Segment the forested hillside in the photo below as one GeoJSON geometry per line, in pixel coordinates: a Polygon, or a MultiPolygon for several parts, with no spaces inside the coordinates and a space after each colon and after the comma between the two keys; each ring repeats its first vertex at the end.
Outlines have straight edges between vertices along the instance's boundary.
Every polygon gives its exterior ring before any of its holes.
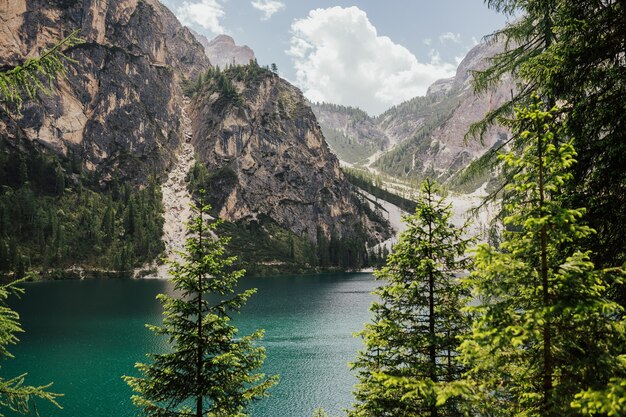
{"type": "Polygon", "coordinates": [[[389,137],[376,125],[376,121],[361,109],[326,103],[313,103],[311,108],[315,114],[325,139],[332,151],[341,160],[351,163],[363,163],[371,156],[390,147],[389,137]]]}

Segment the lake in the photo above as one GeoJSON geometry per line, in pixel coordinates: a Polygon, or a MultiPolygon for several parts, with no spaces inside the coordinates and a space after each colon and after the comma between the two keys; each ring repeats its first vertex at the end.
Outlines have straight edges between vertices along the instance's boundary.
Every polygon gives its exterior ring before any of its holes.
{"type": "MultiPolygon", "coordinates": [[[[145,354],[149,352],[161,352],[166,348],[164,339],[155,336],[145,328],[144,323],[160,324],[162,309],[154,297],[159,293],[171,291],[171,285],[165,280],[83,280],[25,284],[27,292],[23,299],[10,303],[20,314],[25,333],[20,335],[20,343],[9,350],[17,357],[2,363],[2,375],[6,379],[28,371],[27,384],[38,385],[54,381],[53,391],[66,394],[60,400],[63,411],[45,407],[43,416],[66,417],[128,417],[138,415],[130,400],[131,391],[122,379],[122,375],[135,375],[134,362],[146,361],[145,354]]],[[[254,404],[251,410],[252,417],[308,417],[316,407],[324,407],[329,414],[337,416],[352,403],[352,387],[356,380],[348,365],[362,346],[361,340],[351,335],[360,330],[370,317],[369,307],[374,298],[370,293],[377,285],[370,273],[247,278],[241,281],[239,288],[259,288],[234,322],[242,334],[248,334],[258,327],[266,330],[262,343],[268,350],[263,372],[279,375],[281,380],[271,391],[272,396],[254,404]]]]}

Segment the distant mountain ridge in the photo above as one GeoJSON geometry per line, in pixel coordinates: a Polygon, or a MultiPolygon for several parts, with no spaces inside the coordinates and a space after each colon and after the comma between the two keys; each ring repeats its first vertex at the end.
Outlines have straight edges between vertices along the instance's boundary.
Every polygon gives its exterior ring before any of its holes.
{"type": "MultiPolygon", "coordinates": [[[[261,259],[254,246],[243,249],[254,266],[260,258],[272,272],[283,264],[294,268],[359,267],[368,261],[365,248],[387,238],[390,231],[385,221],[370,211],[340,171],[337,159],[328,149],[314,116],[299,90],[253,61],[250,48],[237,47],[231,37],[219,36],[207,45],[231,60],[249,65],[217,70],[194,35],[158,0],[122,0],[111,2],[92,0],[53,1],[19,0],[0,6],[7,25],[0,30],[0,60],[7,65],[18,65],[28,53],[35,55],[78,27],[86,42],[70,49],[67,77],[59,77],[55,93],[25,104],[22,114],[11,118],[0,109],[0,218],[5,207],[18,207],[0,222],[0,271],[24,264],[43,270],[51,265],[61,270],[70,266],[127,271],[159,258],[162,248],[161,191],[170,173],[180,171],[183,156],[191,154],[198,181],[209,178],[208,187],[220,180],[224,186],[214,193],[214,209],[233,225],[232,236],[249,235],[256,244],[262,235],[267,250],[261,259]],[[38,215],[21,215],[21,204],[12,204],[13,192],[25,194],[26,207],[38,215]],[[11,262],[3,263],[2,248],[11,248],[11,262]],[[79,218],[65,215],[67,206],[85,215],[79,218]],[[61,230],[72,231],[73,243],[67,244],[61,230]],[[100,255],[103,247],[115,249],[104,258],[100,255]],[[186,97],[185,91],[198,87],[193,97],[186,97]],[[72,245],[87,242],[79,253],[72,245]],[[12,229],[1,229],[3,223],[12,224],[12,229]]],[[[185,168],[171,190],[177,202],[189,193],[191,172],[185,168]]],[[[180,219],[181,205],[172,204],[171,217],[180,219]]]]}
{"type": "Polygon", "coordinates": [[[487,112],[496,108],[505,101],[515,87],[514,80],[507,78],[491,92],[478,95],[474,94],[472,86],[472,71],[484,69],[490,57],[503,50],[504,46],[499,43],[481,43],[470,50],[458,67],[454,77],[437,81],[430,86],[425,96],[416,97],[393,107],[376,117],[362,117],[352,120],[353,124],[350,130],[344,130],[344,137],[334,134],[338,129],[337,120],[341,120],[345,112],[341,107],[325,106],[313,106],[323,131],[330,133],[329,145],[339,156],[351,154],[351,145],[355,144],[353,153],[357,153],[362,160],[377,153],[373,147],[365,148],[361,144],[366,143],[371,132],[375,132],[384,151],[370,166],[385,173],[402,178],[420,179],[426,177],[435,178],[442,182],[452,182],[461,171],[495,145],[506,139],[508,132],[503,128],[497,126],[490,128],[481,140],[464,140],[470,125],[482,119],[487,112]]]}
{"type": "Polygon", "coordinates": [[[377,152],[388,149],[390,142],[388,136],[376,125],[376,120],[361,109],[326,103],[310,103],[311,108],[316,116],[326,140],[332,150],[341,160],[351,163],[364,162],[364,160],[377,152]]]}
{"type": "Polygon", "coordinates": [[[234,39],[230,35],[221,34],[209,41],[207,37],[191,29],[191,32],[204,48],[206,54],[212,65],[217,66],[223,69],[230,65],[246,65],[252,60],[256,59],[254,51],[249,46],[245,45],[240,46],[236,44],[234,39]]]}

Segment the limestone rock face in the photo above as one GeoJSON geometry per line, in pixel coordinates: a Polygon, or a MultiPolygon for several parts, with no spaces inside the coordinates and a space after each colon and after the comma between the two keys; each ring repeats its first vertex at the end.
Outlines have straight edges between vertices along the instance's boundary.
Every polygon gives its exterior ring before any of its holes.
{"type": "MultiPolygon", "coordinates": [[[[365,236],[372,243],[388,238],[389,230],[367,210],[341,172],[338,161],[329,151],[315,117],[299,91],[276,75],[257,66],[257,76],[244,80],[234,80],[238,102],[227,104],[211,85],[202,90],[186,105],[181,88],[185,81],[195,81],[212,66],[202,46],[188,29],[180,25],[172,13],[157,0],[18,0],[0,3],[1,16],[6,25],[0,29],[1,64],[16,65],[27,55],[34,56],[79,27],[85,42],[66,51],[73,63],[67,66],[67,77],[59,79],[55,93],[25,106],[15,125],[0,118],[0,140],[10,145],[18,140],[72,158],[97,179],[102,187],[117,181],[143,185],[152,174],[163,182],[174,165],[186,132],[200,159],[213,170],[229,171],[216,191],[221,217],[233,221],[267,217],[284,228],[315,241],[319,233],[340,237],[365,236]]],[[[221,36],[208,45],[218,49],[226,44],[238,63],[248,63],[254,56],[250,49],[233,47],[232,38],[221,36]]],[[[187,186],[181,179],[179,186],[183,189],[187,186]]]]}
{"type": "Polygon", "coordinates": [[[493,91],[479,95],[474,94],[472,84],[472,71],[485,69],[488,64],[488,58],[502,51],[504,46],[500,43],[486,44],[482,43],[471,49],[459,65],[455,77],[436,81],[430,86],[425,96],[414,98],[393,107],[374,118],[357,109],[352,109],[330,104],[313,105],[327,140],[336,154],[347,162],[364,164],[397,177],[422,178],[426,176],[447,182],[492,147],[506,138],[509,132],[497,126],[490,129],[482,140],[465,140],[465,136],[471,124],[483,119],[486,113],[500,106],[510,96],[516,85],[510,77],[506,79],[493,91]],[[369,143],[379,143],[379,146],[363,146],[369,143]]]}
{"type": "Polygon", "coordinates": [[[266,215],[282,226],[301,236],[307,236],[314,242],[320,229],[327,237],[334,233],[339,237],[352,237],[359,231],[366,232],[373,240],[382,241],[388,234],[388,230],[365,215],[356,194],[341,172],[337,158],[330,152],[313,113],[299,90],[269,71],[264,70],[262,75],[251,80],[239,81],[233,77],[239,100],[228,104],[215,88],[215,80],[204,87],[193,100],[190,114],[194,131],[193,142],[200,159],[205,161],[212,172],[229,173],[219,176],[221,195],[215,196],[220,216],[233,221],[254,219],[266,215]]]}
{"type": "Polygon", "coordinates": [[[19,0],[0,3],[0,14],[7,23],[0,31],[0,55],[7,66],[17,64],[26,56],[36,55],[77,28],[85,43],[72,48],[67,54],[75,62],[68,66],[67,77],[58,81],[58,93],[42,98],[39,103],[27,105],[18,123],[29,139],[57,152],[66,154],[70,149],[86,169],[95,173],[105,182],[114,177],[140,182],[152,173],[162,177],[172,162],[171,150],[177,148],[183,136],[180,117],[182,103],[181,80],[195,77],[209,67],[209,62],[193,35],[177,21],[174,15],[157,0],[19,0]]]}

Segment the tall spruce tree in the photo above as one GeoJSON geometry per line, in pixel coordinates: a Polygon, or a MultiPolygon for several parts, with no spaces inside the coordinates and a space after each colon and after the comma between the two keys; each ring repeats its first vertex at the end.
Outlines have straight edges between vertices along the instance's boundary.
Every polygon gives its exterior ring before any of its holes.
{"type": "Polygon", "coordinates": [[[474,411],[477,415],[554,417],[579,415],[572,403],[582,390],[602,390],[612,378],[623,376],[625,368],[618,355],[625,343],[624,335],[623,308],[606,298],[611,280],[621,280],[620,271],[597,271],[589,258],[590,253],[574,249],[580,240],[592,234],[594,230],[578,222],[585,210],[565,208],[560,198],[562,189],[572,177],[571,170],[576,155],[572,143],[561,138],[563,131],[555,120],[558,109],[542,110],[543,105],[535,95],[533,104],[529,108],[516,111],[516,119],[510,123],[521,151],[502,155],[506,168],[512,173],[504,208],[506,214],[504,241],[498,249],[485,244],[478,247],[474,259],[475,269],[464,281],[471,288],[478,305],[467,308],[474,316],[472,331],[460,346],[461,359],[468,367],[467,377],[474,392],[474,411]]]}
{"type": "Polygon", "coordinates": [[[188,226],[190,236],[187,240],[181,262],[171,261],[170,266],[171,281],[178,296],[161,295],[157,296],[164,306],[164,318],[162,326],[148,326],[155,334],[168,337],[172,352],[161,354],[150,354],[153,363],[136,365],[143,377],[123,377],[137,394],[131,398],[146,416],[244,417],[249,415],[248,406],[252,401],[268,395],[267,390],[277,382],[278,377],[255,373],[265,360],[265,349],[255,345],[262,337],[263,332],[259,330],[248,336],[237,336],[237,330],[231,323],[230,315],[240,310],[247,300],[257,290],[249,290],[234,295],[234,286],[245,271],[232,269],[236,258],[225,256],[226,237],[215,237],[214,232],[219,223],[208,221],[209,205],[197,204],[192,207],[194,215],[188,226]]]}
{"type": "MultiPolygon", "coordinates": [[[[585,242],[593,252],[592,259],[603,267],[626,261],[626,211],[622,209],[626,204],[626,170],[623,160],[626,149],[626,114],[624,110],[626,89],[626,0],[557,1],[553,0],[484,0],[490,8],[516,18],[513,22],[491,35],[489,39],[505,39],[508,49],[492,58],[490,66],[485,70],[474,73],[476,91],[480,93],[492,88],[504,74],[512,73],[519,81],[519,87],[512,95],[511,100],[492,112],[482,121],[472,126],[470,134],[483,134],[489,124],[497,122],[500,116],[512,113],[513,107],[530,103],[530,95],[534,91],[552,104],[559,101],[569,136],[577,138],[578,162],[572,169],[573,179],[562,189],[572,206],[586,206],[588,210],[588,223],[599,232],[585,242]]],[[[614,296],[626,307],[626,288],[614,296]]],[[[484,162],[494,162],[498,152],[490,152],[484,162]]],[[[490,163],[483,163],[483,168],[489,167],[490,163]]]]}
{"type": "Polygon", "coordinates": [[[401,235],[388,258],[386,266],[376,273],[377,278],[386,282],[374,292],[381,298],[371,306],[375,317],[360,334],[365,343],[365,350],[361,351],[352,367],[359,371],[355,394],[357,402],[349,413],[351,417],[412,416],[456,416],[456,406],[452,401],[441,407],[437,405],[436,385],[459,379],[463,370],[457,359],[458,337],[468,329],[468,319],[461,311],[465,294],[456,277],[467,266],[464,256],[468,243],[464,236],[464,228],[457,228],[450,224],[451,207],[436,195],[442,191],[430,179],[423,183],[415,214],[403,218],[408,227],[401,235]],[[418,381],[422,388],[416,393],[411,393],[401,381],[418,381]]]}

